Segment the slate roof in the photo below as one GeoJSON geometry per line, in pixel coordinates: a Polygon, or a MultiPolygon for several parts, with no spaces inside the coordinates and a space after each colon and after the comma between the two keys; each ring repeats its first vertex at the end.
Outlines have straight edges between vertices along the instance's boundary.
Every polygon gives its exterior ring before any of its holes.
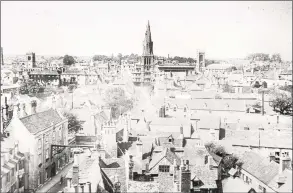
{"type": "Polygon", "coordinates": [[[20,118],[20,120],[29,131],[29,132],[34,134],[35,133],[39,132],[47,128],[52,126],[52,124],[55,125],[63,121],[62,116],[61,118],[57,111],[53,109],[49,109],[49,110],[31,115],[26,117],[20,118]]]}
{"type": "Polygon", "coordinates": [[[194,92],[190,92],[191,94],[191,98],[194,99],[214,99],[215,97],[218,93],[215,91],[196,91],[194,92]]]}
{"type": "Polygon", "coordinates": [[[277,163],[273,161],[271,162],[258,154],[254,152],[245,152],[240,159],[241,162],[243,163],[242,168],[242,169],[246,171],[255,177],[262,182],[267,185],[273,180],[276,175],[278,175],[279,169],[279,167],[277,163]]]}
{"type": "Polygon", "coordinates": [[[159,183],[155,182],[147,182],[133,181],[129,181],[128,193],[129,192],[153,192],[151,193],[155,192],[159,192],[159,183]]]}
{"type": "Polygon", "coordinates": [[[214,169],[212,170],[208,169],[210,168],[206,166],[190,166],[191,175],[191,179],[197,178],[201,180],[202,181],[204,185],[200,188],[205,188],[203,187],[210,188],[217,188],[216,180],[218,180],[218,171],[214,169]]]}
{"type": "Polygon", "coordinates": [[[126,175],[125,167],[123,167],[118,168],[101,168],[102,172],[106,175],[103,175],[104,178],[108,178],[107,179],[106,181],[110,181],[110,184],[107,185],[111,186],[112,187],[112,189],[115,181],[115,175],[118,175],[118,179],[121,184],[121,192],[127,192],[126,175]]]}
{"type": "Polygon", "coordinates": [[[292,192],[292,169],[285,169],[282,173],[278,175],[270,182],[269,186],[271,187],[278,192],[292,192]],[[278,181],[282,180],[283,184],[279,187],[278,182],[278,181]]]}
{"type": "Polygon", "coordinates": [[[265,130],[260,132],[257,130],[227,130],[226,128],[225,134],[226,138],[222,141],[235,146],[250,146],[257,147],[260,145],[261,147],[280,148],[285,148],[292,149],[292,132],[283,132],[271,130],[265,130]]]}

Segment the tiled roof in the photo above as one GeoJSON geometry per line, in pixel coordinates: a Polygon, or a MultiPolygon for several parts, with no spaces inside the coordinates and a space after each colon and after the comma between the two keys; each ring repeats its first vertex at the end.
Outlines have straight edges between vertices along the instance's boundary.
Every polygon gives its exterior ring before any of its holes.
{"type": "Polygon", "coordinates": [[[191,179],[197,178],[201,180],[202,181],[204,185],[203,186],[211,188],[217,188],[216,180],[218,180],[218,171],[213,169],[214,170],[210,170],[209,167],[205,166],[190,166],[191,175],[191,179]]]}
{"type": "Polygon", "coordinates": [[[269,186],[273,188],[275,191],[280,192],[292,192],[292,169],[285,169],[282,173],[278,175],[270,182],[269,186]],[[278,180],[279,182],[281,178],[283,183],[279,188],[278,180]]]}
{"type": "Polygon", "coordinates": [[[260,156],[259,154],[252,152],[245,152],[240,159],[241,162],[243,163],[242,168],[242,169],[246,171],[255,177],[262,182],[268,185],[275,177],[277,174],[278,176],[279,168],[279,167],[277,163],[273,161],[271,162],[265,158],[260,156]]]}
{"type": "Polygon", "coordinates": [[[190,119],[199,120],[197,124],[197,126],[199,129],[203,128],[208,129],[206,128],[215,129],[219,129],[220,127],[221,120],[220,116],[211,115],[207,115],[203,116],[204,115],[193,114],[190,119]]]}
{"type": "Polygon", "coordinates": [[[51,71],[45,70],[43,71],[34,71],[30,72],[30,75],[58,75],[57,71],[51,71]]]}
{"type": "Polygon", "coordinates": [[[121,184],[121,192],[127,192],[126,175],[125,167],[121,168],[102,168],[100,169],[104,172],[105,176],[102,176],[105,178],[106,176],[111,183],[110,186],[112,186],[112,189],[115,181],[115,175],[119,176],[118,177],[118,179],[121,184]]]}
{"type": "Polygon", "coordinates": [[[129,192],[153,192],[151,193],[155,192],[159,192],[159,183],[155,182],[147,182],[133,181],[129,181],[128,193],[129,192]]]}
{"type": "Polygon", "coordinates": [[[20,119],[21,121],[28,130],[32,133],[36,133],[45,129],[53,125],[55,125],[63,121],[62,119],[56,110],[52,109],[49,109],[49,110],[31,115],[20,119]]]}
{"type": "Polygon", "coordinates": [[[287,148],[292,149],[292,133],[290,132],[283,132],[271,130],[267,130],[262,131],[254,130],[253,131],[249,130],[228,130],[226,129],[225,133],[225,137],[224,141],[234,146],[250,146],[257,147],[260,145],[261,147],[282,148],[287,148]]]}

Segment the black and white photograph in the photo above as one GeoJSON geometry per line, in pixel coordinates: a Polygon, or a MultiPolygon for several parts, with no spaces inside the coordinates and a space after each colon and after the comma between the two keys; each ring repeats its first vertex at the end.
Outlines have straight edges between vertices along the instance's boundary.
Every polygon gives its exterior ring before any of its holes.
{"type": "Polygon", "coordinates": [[[292,1],[7,1],[1,1],[1,51],[0,55],[1,77],[1,174],[0,193],[172,193],[176,192],[195,193],[292,193],[292,119],[293,115],[292,96],[292,1]]]}

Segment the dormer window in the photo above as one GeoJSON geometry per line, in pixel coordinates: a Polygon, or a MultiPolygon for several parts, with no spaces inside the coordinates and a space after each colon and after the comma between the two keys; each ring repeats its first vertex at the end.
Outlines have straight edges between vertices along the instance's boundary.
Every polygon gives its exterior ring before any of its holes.
{"type": "Polygon", "coordinates": [[[172,142],[172,138],[169,138],[168,142],[169,140],[170,144],[172,142]]]}

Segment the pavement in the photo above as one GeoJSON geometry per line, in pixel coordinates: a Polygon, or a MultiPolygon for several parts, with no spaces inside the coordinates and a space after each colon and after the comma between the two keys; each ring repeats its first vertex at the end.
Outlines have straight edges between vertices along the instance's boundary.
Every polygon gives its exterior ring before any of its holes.
{"type": "MultiPolygon", "coordinates": [[[[56,185],[61,183],[60,182],[61,175],[64,176],[65,176],[72,167],[73,166],[73,162],[69,164],[63,168],[64,169],[60,171],[55,175],[57,176],[52,177],[51,180],[50,180],[41,187],[36,190],[36,192],[45,193],[50,192],[48,191],[52,192],[51,190],[54,186],[56,190],[56,185]]],[[[65,181],[62,183],[65,184],[65,181]]],[[[54,192],[56,191],[52,191],[54,192]]],[[[58,191],[56,192],[57,193],[58,191]]]]}

